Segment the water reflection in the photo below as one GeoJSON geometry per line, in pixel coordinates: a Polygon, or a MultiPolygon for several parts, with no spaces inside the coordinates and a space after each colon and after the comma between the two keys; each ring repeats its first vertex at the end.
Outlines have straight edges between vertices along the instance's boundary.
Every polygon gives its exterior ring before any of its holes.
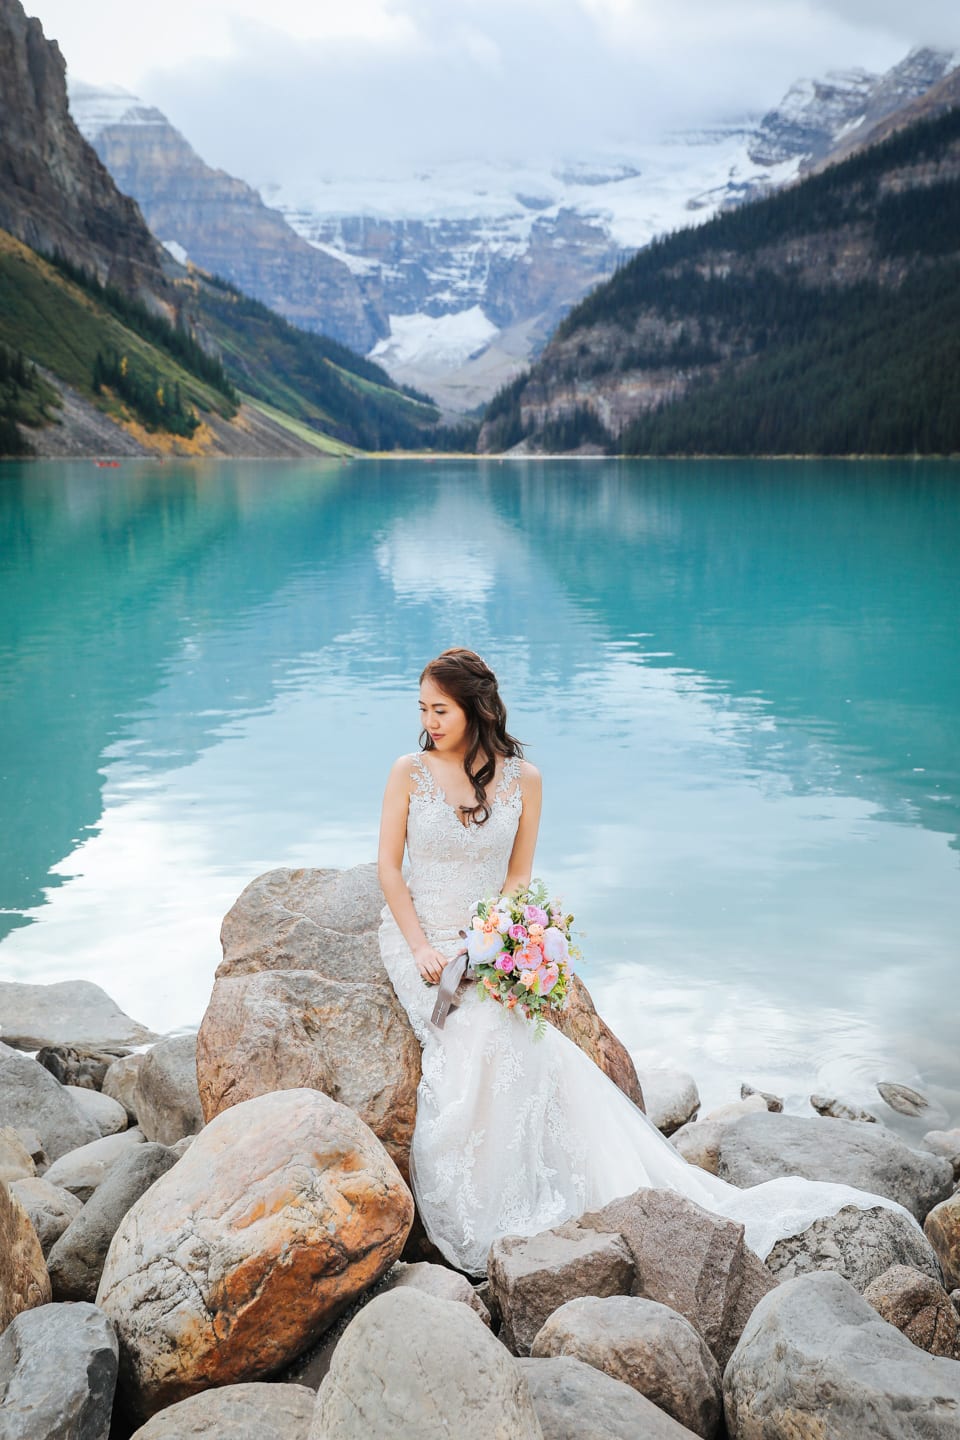
{"type": "Polygon", "coordinates": [[[160,1026],[198,1021],[210,989],[220,917],[250,877],[277,864],[348,864],[374,856],[381,785],[393,755],[416,744],[416,677],[425,659],[451,642],[475,646],[500,672],[512,721],[548,780],[538,865],[575,901],[588,936],[588,983],[632,1048],[688,1065],[724,1099],[734,1078],[792,1088],[812,1080],[866,1087],[887,1067],[899,1078],[923,1055],[937,1084],[959,1083],[941,1000],[954,972],[960,903],[956,858],[960,692],[954,562],[960,530],[955,468],[928,466],[539,464],[153,465],[148,462],[107,477],[84,464],[0,468],[0,685],[4,811],[0,897],[13,931],[0,948],[0,967],[9,977],[97,979],[136,1015],[160,1026]]]}

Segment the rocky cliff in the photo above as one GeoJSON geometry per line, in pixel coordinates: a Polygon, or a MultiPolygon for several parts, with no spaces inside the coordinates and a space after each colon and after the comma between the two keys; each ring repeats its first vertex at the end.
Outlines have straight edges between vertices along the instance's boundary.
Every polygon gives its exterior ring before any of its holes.
{"type": "Polygon", "coordinates": [[[238,179],[205,164],[182,135],[158,109],[140,104],[136,97],[119,88],[107,89],[71,82],[71,106],[80,127],[122,191],[135,197],[152,231],[175,256],[221,276],[301,328],[325,334],[365,354],[389,331],[378,285],[368,280],[363,286],[345,262],[330,256],[294,232],[279,211],[269,208],[254,189],[238,179]]]}
{"type": "Polygon", "coordinates": [[[37,251],[51,253],[58,248],[75,262],[95,271],[100,279],[153,298],[165,295],[164,253],[146,225],[135,201],[120,193],[109,172],[78,131],[69,113],[65,80],[65,61],[55,41],[45,39],[39,20],[27,17],[19,0],[0,0],[0,226],[37,251]]]}
{"type": "Polygon", "coordinates": [[[960,446],[956,397],[956,337],[960,329],[960,110],[951,107],[932,119],[923,119],[774,195],[720,215],[703,226],[674,233],[644,251],[570,313],[532,370],[492,402],[480,438],[481,449],[623,448],[629,453],[941,452],[960,446]]]}

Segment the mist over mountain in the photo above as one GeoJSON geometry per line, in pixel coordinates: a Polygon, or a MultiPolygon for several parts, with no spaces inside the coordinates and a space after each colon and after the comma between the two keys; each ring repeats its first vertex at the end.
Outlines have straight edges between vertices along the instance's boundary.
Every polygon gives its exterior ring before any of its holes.
{"type": "Polygon", "coordinates": [[[255,187],[206,165],[164,115],[121,88],[71,82],[71,108],[85,134],[124,191],[136,197],[155,234],[176,254],[223,275],[302,327],[331,335],[379,360],[395,379],[430,393],[451,410],[465,411],[487,400],[539,352],[570,307],[655,236],[694,223],[790,182],[843,144],[929,91],[956,63],[951,51],[920,48],[881,75],[859,69],[796,82],[769,111],[644,138],[561,162],[461,161],[419,166],[404,174],[291,183],[275,177],[290,170],[283,156],[255,187]]]}

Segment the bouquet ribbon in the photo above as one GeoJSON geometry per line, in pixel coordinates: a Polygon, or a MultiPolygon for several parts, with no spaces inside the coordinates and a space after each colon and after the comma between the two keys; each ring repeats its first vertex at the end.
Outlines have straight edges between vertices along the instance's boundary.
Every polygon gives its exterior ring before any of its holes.
{"type": "Polygon", "coordinates": [[[432,1023],[438,1028],[444,1028],[446,1016],[452,1006],[457,1006],[454,998],[459,982],[467,971],[468,956],[465,952],[456,956],[445,965],[441,973],[437,998],[431,1017],[432,1023]]]}

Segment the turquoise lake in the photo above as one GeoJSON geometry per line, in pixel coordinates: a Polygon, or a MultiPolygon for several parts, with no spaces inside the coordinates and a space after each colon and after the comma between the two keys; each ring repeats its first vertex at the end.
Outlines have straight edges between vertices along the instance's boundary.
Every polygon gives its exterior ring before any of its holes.
{"type": "Polygon", "coordinates": [[[219,958],[219,921],[248,880],[273,866],[344,866],[375,859],[381,793],[392,759],[418,745],[417,678],[425,661],[451,643],[472,646],[498,671],[512,730],[544,774],[545,802],[535,871],[570,903],[582,932],[583,976],[604,1015],[642,1065],[678,1065],[697,1077],[706,1107],[737,1096],[741,1080],[783,1093],[798,1110],[815,1089],[874,1104],[878,1079],[920,1085],[954,1124],[960,1123],[960,605],[960,466],[952,463],[507,461],[133,462],[105,471],[88,461],[0,465],[0,976],[11,980],[93,979],[135,1017],[159,1030],[200,1023],[219,958]]]}

